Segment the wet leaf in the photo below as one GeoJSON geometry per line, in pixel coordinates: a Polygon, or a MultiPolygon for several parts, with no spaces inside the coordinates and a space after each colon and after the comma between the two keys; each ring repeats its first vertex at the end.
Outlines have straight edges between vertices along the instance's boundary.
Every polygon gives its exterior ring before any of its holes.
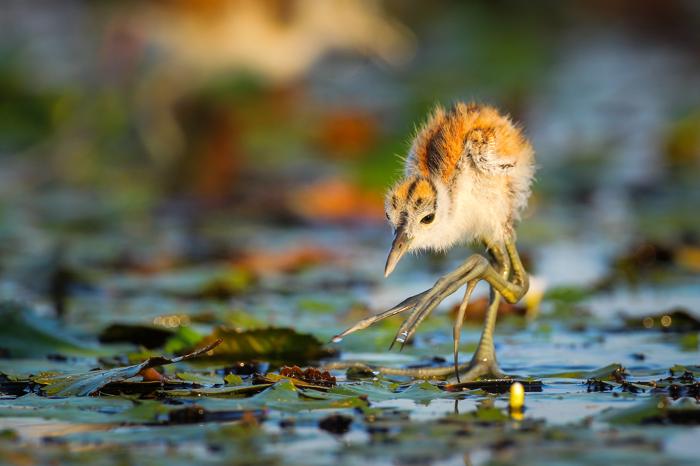
{"type": "Polygon", "coordinates": [[[181,390],[170,390],[163,393],[170,396],[191,397],[219,397],[228,398],[229,405],[238,409],[267,408],[283,411],[294,412],[305,410],[326,409],[363,408],[367,406],[367,402],[360,397],[353,394],[340,394],[326,393],[312,389],[304,389],[296,387],[290,379],[282,379],[273,384],[263,384],[234,387],[221,387],[205,389],[181,390]]]}
{"type": "Polygon", "coordinates": [[[193,352],[176,358],[152,357],[139,364],[111,369],[94,371],[86,373],[48,377],[40,377],[33,380],[43,385],[44,392],[53,396],[86,396],[94,393],[110,383],[123,381],[136,376],[143,370],[155,367],[179,362],[194,358],[210,351],[221,342],[217,340],[193,352]]]}

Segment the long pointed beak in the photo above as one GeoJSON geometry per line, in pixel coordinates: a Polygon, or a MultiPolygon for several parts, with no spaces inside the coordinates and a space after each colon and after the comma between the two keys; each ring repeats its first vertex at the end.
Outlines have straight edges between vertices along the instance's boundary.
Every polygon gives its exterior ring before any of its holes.
{"type": "Polygon", "coordinates": [[[409,248],[410,243],[410,239],[408,236],[404,227],[401,227],[397,229],[387,260],[385,268],[385,277],[388,277],[393,271],[399,261],[409,248]]]}

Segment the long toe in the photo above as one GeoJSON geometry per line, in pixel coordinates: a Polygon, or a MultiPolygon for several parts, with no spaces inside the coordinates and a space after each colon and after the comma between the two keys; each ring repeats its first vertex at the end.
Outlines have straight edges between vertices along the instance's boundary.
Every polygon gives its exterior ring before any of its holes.
{"type": "Polygon", "coordinates": [[[472,382],[478,380],[494,380],[499,379],[512,378],[504,373],[497,364],[480,362],[476,363],[472,363],[466,371],[460,373],[459,380],[458,382],[457,377],[450,378],[450,383],[459,383],[472,382]]]}

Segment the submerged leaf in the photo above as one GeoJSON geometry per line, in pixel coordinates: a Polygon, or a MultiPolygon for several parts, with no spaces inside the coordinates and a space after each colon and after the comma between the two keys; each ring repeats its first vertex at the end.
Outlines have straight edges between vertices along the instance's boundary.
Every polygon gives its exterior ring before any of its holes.
{"type": "Polygon", "coordinates": [[[48,395],[57,396],[86,396],[96,392],[109,383],[123,381],[136,376],[146,369],[179,362],[199,356],[210,351],[219,344],[220,339],[189,354],[175,358],[157,357],[152,357],[141,363],[135,365],[104,370],[93,371],[85,373],[33,379],[36,383],[45,384],[44,390],[48,395]]]}

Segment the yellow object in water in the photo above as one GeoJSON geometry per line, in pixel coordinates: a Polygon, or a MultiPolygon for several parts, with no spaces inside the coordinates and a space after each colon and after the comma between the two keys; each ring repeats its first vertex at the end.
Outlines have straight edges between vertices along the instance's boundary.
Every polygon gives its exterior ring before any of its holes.
{"type": "Polygon", "coordinates": [[[518,382],[514,382],[510,387],[510,394],[509,405],[511,412],[522,411],[524,404],[525,393],[523,385],[518,382]]]}

